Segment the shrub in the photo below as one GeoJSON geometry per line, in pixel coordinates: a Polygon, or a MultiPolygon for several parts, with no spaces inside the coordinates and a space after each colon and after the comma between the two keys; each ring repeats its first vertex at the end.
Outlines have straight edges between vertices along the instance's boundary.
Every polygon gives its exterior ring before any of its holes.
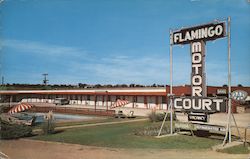
{"type": "MultiPolygon", "coordinates": [[[[154,123],[156,124],[152,125],[142,128],[138,129],[137,128],[134,132],[135,135],[144,136],[157,136],[159,132],[161,125],[161,123],[154,123]]],[[[161,135],[170,134],[170,125],[165,123],[163,126],[161,133],[161,135]]]]}
{"type": "MultiPolygon", "coordinates": [[[[163,121],[166,114],[165,112],[163,113],[157,113],[155,111],[151,112],[148,116],[149,120],[152,122],[156,122],[163,121]]],[[[165,121],[170,121],[170,113],[168,112],[167,116],[165,121]]],[[[176,120],[176,115],[177,114],[173,113],[173,120],[176,120]]]]}
{"type": "Polygon", "coordinates": [[[10,107],[7,105],[0,105],[0,113],[4,113],[9,111],[10,107]]]}
{"type": "Polygon", "coordinates": [[[32,132],[32,128],[26,125],[22,124],[11,124],[6,121],[5,121],[1,119],[0,120],[0,127],[1,125],[0,129],[1,129],[0,133],[0,137],[3,139],[14,139],[27,136],[30,136],[32,132]]]}

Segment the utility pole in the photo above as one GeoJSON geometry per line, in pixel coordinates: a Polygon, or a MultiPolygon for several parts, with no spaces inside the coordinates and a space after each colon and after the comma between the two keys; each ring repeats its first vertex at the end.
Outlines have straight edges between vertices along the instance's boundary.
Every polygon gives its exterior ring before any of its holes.
{"type": "Polygon", "coordinates": [[[1,86],[2,85],[4,85],[4,76],[2,76],[1,86]]]}
{"type": "Polygon", "coordinates": [[[42,74],[44,77],[43,83],[46,87],[47,85],[49,80],[47,78],[48,74],[46,73],[42,74]]]}

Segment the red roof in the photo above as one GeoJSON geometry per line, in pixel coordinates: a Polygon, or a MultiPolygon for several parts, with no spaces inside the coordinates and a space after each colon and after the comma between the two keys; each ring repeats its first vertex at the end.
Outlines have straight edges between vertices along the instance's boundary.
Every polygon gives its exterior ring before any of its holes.
{"type": "MultiPolygon", "coordinates": [[[[170,93],[170,88],[168,85],[166,88],[166,91],[162,90],[150,92],[146,92],[148,91],[146,89],[150,89],[151,88],[146,88],[145,87],[145,91],[141,91],[135,92],[137,91],[132,91],[133,89],[129,88],[131,89],[131,92],[121,90],[114,92],[104,92],[106,91],[100,92],[86,91],[84,92],[80,90],[79,91],[75,90],[55,90],[57,91],[50,90],[46,91],[46,90],[23,91],[14,91],[16,90],[10,91],[0,91],[0,94],[3,95],[8,95],[27,94],[39,94],[43,95],[50,94],[67,94],[72,95],[76,94],[89,95],[132,95],[136,95],[155,96],[164,96],[170,93]]],[[[183,86],[174,86],[173,89],[173,94],[178,95],[176,96],[187,95],[191,95],[191,87],[190,85],[187,85],[183,86]]],[[[217,90],[220,89],[226,89],[227,92],[227,87],[209,86],[208,85],[207,94],[217,94],[217,90]]],[[[243,90],[247,92],[250,96],[250,87],[232,87],[232,91],[237,90],[243,90]]]]}

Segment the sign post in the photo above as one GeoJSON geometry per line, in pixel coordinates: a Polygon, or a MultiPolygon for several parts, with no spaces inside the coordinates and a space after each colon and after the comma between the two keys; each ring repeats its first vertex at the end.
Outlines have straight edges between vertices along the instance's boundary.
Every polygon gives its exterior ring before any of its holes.
{"type": "Polygon", "coordinates": [[[173,85],[173,66],[172,61],[173,63],[173,56],[172,52],[173,42],[172,40],[173,34],[172,30],[170,30],[170,38],[171,36],[170,41],[170,133],[173,134],[173,93],[172,89],[173,85]]]}
{"type": "MultiPolygon", "coordinates": [[[[170,133],[172,136],[173,132],[173,94],[172,90],[173,84],[173,70],[172,59],[173,61],[172,52],[173,43],[172,39],[173,33],[171,29],[170,28],[169,34],[170,32],[170,94],[167,94],[168,97],[170,97],[169,103],[168,110],[170,110],[170,133]]],[[[163,127],[168,114],[169,113],[166,113],[161,126],[157,136],[160,136],[161,134],[162,129],[163,127]]]]}
{"type": "Polygon", "coordinates": [[[231,19],[232,18],[228,17],[227,22],[227,29],[228,45],[228,120],[227,124],[226,133],[223,143],[224,146],[228,138],[228,142],[231,143],[231,108],[232,110],[231,103],[231,44],[230,37],[231,39],[230,32],[231,19]]]}

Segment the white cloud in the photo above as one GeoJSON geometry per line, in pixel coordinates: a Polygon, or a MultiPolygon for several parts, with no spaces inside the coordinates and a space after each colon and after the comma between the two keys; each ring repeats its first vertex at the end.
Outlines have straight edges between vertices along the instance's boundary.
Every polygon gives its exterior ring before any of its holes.
{"type": "MultiPolygon", "coordinates": [[[[70,64],[73,71],[72,73],[76,74],[80,72],[82,76],[88,76],[90,81],[86,82],[99,83],[108,83],[115,84],[128,83],[151,84],[155,83],[162,84],[167,84],[169,76],[168,64],[167,59],[157,56],[137,57],[121,56],[117,55],[119,56],[101,58],[98,62],[82,63],[77,63],[73,62],[70,64]]],[[[186,74],[181,74],[182,78],[184,78],[186,74]]],[[[181,67],[177,67],[181,69],[181,67]]]]}
{"type": "Polygon", "coordinates": [[[76,56],[81,56],[86,54],[86,51],[83,50],[78,48],[66,46],[62,46],[49,44],[38,42],[29,41],[23,40],[3,40],[3,47],[5,47],[17,50],[20,52],[26,53],[30,53],[38,55],[55,56],[63,56],[67,55],[76,56]]]}

